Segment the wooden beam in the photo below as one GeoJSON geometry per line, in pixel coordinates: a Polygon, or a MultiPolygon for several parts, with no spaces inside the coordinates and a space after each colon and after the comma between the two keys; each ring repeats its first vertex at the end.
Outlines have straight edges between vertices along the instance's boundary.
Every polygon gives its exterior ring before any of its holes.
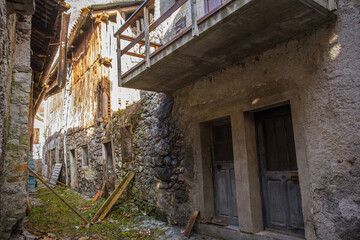
{"type": "Polygon", "coordinates": [[[145,7],[144,10],[144,26],[145,44],[145,64],[146,68],[149,68],[150,66],[150,48],[149,31],[149,12],[147,7],[145,7]]]}
{"type": "Polygon", "coordinates": [[[116,36],[117,40],[117,59],[118,75],[118,85],[119,87],[122,86],[122,82],[121,77],[122,79],[121,72],[121,43],[120,36],[118,35],[116,36]]]}
{"type": "Polygon", "coordinates": [[[70,18],[70,14],[64,14],[63,12],[61,24],[60,41],[60,48],[59,61],[59,65],[57,75],[57,85],[62,89],[65,85],[67,70],[67,41],[68,29],[70,18]]]}
{"type": "Polygon", "coordinates": [[[78,216],[87,224],[88,224],[88,222],[85,218],[81,216],[79,212],[68,203],[67,203],[65,199],[64,199],[54,190],[50,187],[44,179],[43,179],[35,172],[28,166],[28,171],[29,169],[30,173],[36,177],[47,187],[62,201],[78,216]]]}
{"type": "Polygon", "coordinates": [[[114,191],[107,200],[103,204],[95,215],[91,222],[94,223],[98,220],[100,220],[104,219],[115,203],[120,196],[124,191],[130,182],[133,178],[135,174],[136,173],[130,172],[124,177],[124,178],[120,184],[114,191]]]}
{"type": "Polygon", "coordinates": [[[116,36],[122,33],[140,16],[143,12],[143,8],[146,7],[150,6],[156,0],[146,0],[129,18],[118,30],[114,35],[115,36],[116,36]]]}
{"type": "MultiPolygon", "coordinates": [[[[119,35],[122,40],[131,41],[135,40],[135,38],[130,36],[124,35],[119,35]]],[[[161,44],[153,43],[155,42],[150,42],[150,46],[156,48],[156,49],[162,46],[161,44]]],[[[145,45],[145,41],[140,40],[138,43],[141,45],[145,45]]]]}
{"type": "MultiPolygon", "coordinates": [[[[149,32],[153,31],[157,26],[158,26],[173,13],[187,1],[188,0],[179,0],[167,11],[159,18],[152,24],[149,27],[149,32]]],[[[125,54],[128,51],[134,46],[141,40],[145,37],[145,35],[143,31],[135,40],[128,45],[121,51],[121,55],[125,54]]]]}
{"type": "Polygon", "coordinates": [[[199,213],[199,212],[200,211],[196,210],[194,211],[193,211],[191,215],[188,223],[186,228],[184,232],[184,235],[188,238],[190,235],[191,231],[193,227],[197,217],[199,213]]]}
{"type": "Polygon", "coordinates": [[[143,55],[132,52],[128,52],[124,54],[131,56],[145,59],[145,56],[143,55]]]}
{"type": "Polygon", "coordinates": [[[197,23],[196,18],[195,5],[194,1],[196,0],[190,0],[191,4],[191,13],[192,29],[192,35],[193,37],[198,36],[199,36],[198,24],[197,23]]]}

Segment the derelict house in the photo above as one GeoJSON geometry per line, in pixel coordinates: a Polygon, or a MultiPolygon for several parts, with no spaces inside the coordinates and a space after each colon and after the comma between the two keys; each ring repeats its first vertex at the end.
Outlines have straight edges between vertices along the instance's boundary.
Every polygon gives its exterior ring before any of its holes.
{"type": "Polygon", "coordinates": [[[70,55],[69,81],[60,105],[64,112],[50,109],[56,105],[49,103],[48,126],[54,129],[56,114],[68,114],[60,135],[55,137],[54,131],[48,133],[45,163],[50,169],[53,162],[63,162],[66,169],[64,179],[81,192],[91,195],[104,186],[110,191],[128,171],[135,171],[135,177],[129,195],[138,199],[142,204],[154,206],[159,214],[173,224],[185,224],[194,209],[201,211],[196,231],[227,239],[354,239],[359,238],[359,165],[359,60],[359,5],[358,1],[294,0],[203,0],[146,0],[129,15],[121,15],[123,20],[117,29],[111,29],[115,14],[93,10],[86,21],[81,17],[75,28],[79,30],[79,37],[70,55]],[[141,89],[141,99],[126,110],[114,114],[110,109],[115,110],[120,98],[111,95],[117,84],[121,87],[141,89]],[[113,34],[110,45],[95,36],[113,34]],[[95,46],[100,46],[102,53],[115,45],[117,50],[113,49],[98,58],[95,46]],[[51,149],[65,154],[52,160],[51,149]],[[119,72],[112,75],[114,68],[119,72]]]}

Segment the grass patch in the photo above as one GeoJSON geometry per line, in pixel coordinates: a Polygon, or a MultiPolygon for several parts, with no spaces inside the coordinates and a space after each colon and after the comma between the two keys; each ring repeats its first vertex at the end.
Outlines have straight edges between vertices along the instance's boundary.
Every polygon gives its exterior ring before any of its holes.
{"type": "MultiPolygon", "coordinates": [[[[115,206],[108,216],[100,223],[94,224],[87,228],[84,226],[84,222],[73,212],[58,198],[53,193],[49,193],[50,190],[39,187],[37,197],[42,201],[42,205],[33,208],[30,214],[26,219],[24,225],[26,230],[37,235],[44,235],[48,233],[55,234],[56,238],[61,238],[70,237],[74,238],[81,237],[89,237],[89,239],[156,239],[164,232],[157,228],[141,228],[141,223],[145,220],[151,219],[135,205],[132,201],[127,201],[120,204],[122,205],[115,206]]],[[[85,199],[79,194],[70,189],[66,190],[56,189],[58,193],[86,219],[90,222],[92,218],[106,199],[101,199],[94,203],[90,200],[85,199]]]]}

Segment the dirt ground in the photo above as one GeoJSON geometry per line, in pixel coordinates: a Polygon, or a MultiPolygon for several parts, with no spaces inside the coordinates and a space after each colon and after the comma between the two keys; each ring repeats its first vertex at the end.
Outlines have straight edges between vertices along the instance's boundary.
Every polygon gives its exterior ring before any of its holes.
{"type": "MultiPolygon", "coordinates": [[[[38,239],[51,240],[55,239],[70,240],[105,239],[142,239],[157,240],[168,239],[177,240],[188,239],[182,234],[183,228],[176,227],[155,219],[155,217],[138,207],[134,201],[119,200],[112,210],[104,220],[93,225],[87,225],[58,198],[48,189],[43,186],[39,186],[37,193],[31,196],[30,200],[32,208],[30,213],[24,221],[25,239],[38,239]]],[[[90,221],[105,200],[103,198],[95,202],[82,196],[74,191],[69,189],[62,189],[56,188],[56,191],[88,221],[90,221]]],[[[199,235],[192,233],[189,239],[193,240],[197,239],[216,240],[213,238],[199,235]]]]}

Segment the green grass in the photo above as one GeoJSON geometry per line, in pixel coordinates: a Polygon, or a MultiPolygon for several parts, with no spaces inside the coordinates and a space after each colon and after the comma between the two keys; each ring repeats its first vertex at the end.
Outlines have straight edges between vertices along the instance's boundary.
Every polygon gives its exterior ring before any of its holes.
{"type": "MultiPolygon", "coordinates": [[[[156,228],[146,229],[139,227],[142,221],[150,219],[145,213],[138,209],[132,201],[127,201],[122,203],[116,207],[114,207],[108,216],[100,223],[94,224],[87,228],[82,220],[72,211],[56,196],[47,189],[39,187],[37,197],[42,201],[42,205],[33,208],[30,214],[26,219],[24,226],[29,232],[39,235],[44,235],[48,233],[55,234],[56,238],[73,237],[89,237],[89,239],[157,239],[163,232],[156,228]]],[[[72,206],[86,219],[90,222],[92,218],[105,200],[101,199],[94,203],[90,200],[87,200],[72,190],[62,190],[57,188],[56,191],[72,206]]]]}

